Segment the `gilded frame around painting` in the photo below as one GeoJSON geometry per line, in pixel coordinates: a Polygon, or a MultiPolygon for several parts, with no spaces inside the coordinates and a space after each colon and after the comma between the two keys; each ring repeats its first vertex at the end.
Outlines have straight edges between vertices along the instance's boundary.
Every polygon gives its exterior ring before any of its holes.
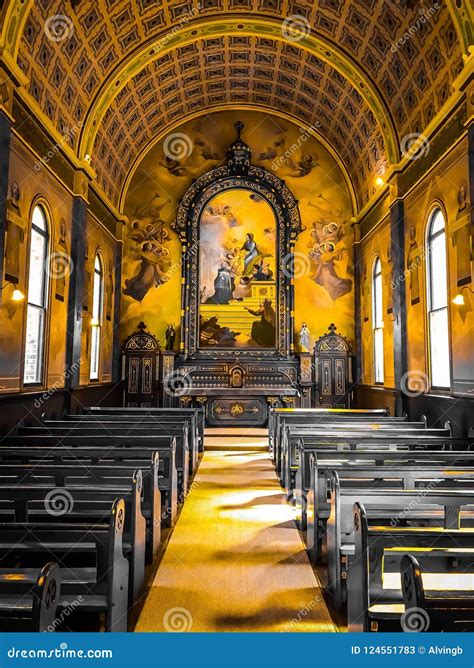
{"type": "Polygon", "coordinates": [[[302,228],[297,202],[285,183],[263,168],[248,165],[237,174],[228,164],[209,171],[194,182],[182,198],[173,228],[179,233],[182,243],[183,262],[182,319],[182,339],[181,348],[185,358],[224,358],[230,355],[248,359],[288,357],[293,351],[293,283],[292,279],[293,261],[293,244],[302,228]],[[199,317],[200,305],[199,280],[200,225],[203,212],[214,197],[226,191],[239,189],[249,191],[265,199],[273,210],[276,222],[276,255],[275,259],[276,277],[276,345],[271,348],[249,348],[219,347],[205,348],[199,345],[199,317]]]}

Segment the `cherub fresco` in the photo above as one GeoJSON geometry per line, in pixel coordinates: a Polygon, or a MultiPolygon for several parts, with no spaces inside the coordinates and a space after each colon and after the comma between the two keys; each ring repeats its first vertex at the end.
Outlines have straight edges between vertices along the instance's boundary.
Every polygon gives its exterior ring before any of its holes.
{"type": "MultiPolygon", "coordinates": [[[[328,210],[320,213],[321,217],[313,222],[311,230],[308,255],[312,262],[313,268],[312,279],[327,291],[333,301],[352,291],[352,281],[347,275],[353,272],[351,256],[347,247],[346,231],[344,223],[328,218],[328,210]]],[[[318,209],[323,209],[318,205],[310,204],[308,205],[318,209]]]]}
{"type": "Polygon", "coordinates": [[[141,261],[134,276],[125,280],[125,286],[123,293],[138,301],[142,301],[145,296],[152,287],[157,287],[169,280],[168,272],[171,265],[170,253],[166,245],[170,238],[164,222],[159,215],[168,202],[158,203],[159,195],[154,195],[148,204],[140,211],[136,211],[136,217],[132,222],[128,232],[129,246],[129,255],[132,259],[141,261]]]}

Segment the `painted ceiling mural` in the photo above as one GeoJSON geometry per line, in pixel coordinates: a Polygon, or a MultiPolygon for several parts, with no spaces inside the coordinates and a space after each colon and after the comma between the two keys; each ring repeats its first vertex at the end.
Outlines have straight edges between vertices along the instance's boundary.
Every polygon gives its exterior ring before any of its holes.
{"type": "MultiPolygon", "coordinates": [[[[135,173],[127,193],[125,211],[130,221],[125,231],[123,272],[122,337],[128,335],[142,319],[164,344],[165,327],[170,323],[179,331],[181,308],[181,271],[182,247],[172,227],[179,202],[192,180],[221,163],[227,147],[235,138],[234,122],[241,119],[245,125],[243,138],[252,150],[252,163],[264,167],[284,180],[299,202],[303,228],[295,247],[293,272],[295,281],[295,324],[297,332],[307,322],[313,341],[323,334],[331,322],[336,322],[341,333],[353,339],[353,313],[352,202],[348,187],[340,167],[322,143],[289,121],[265,113],[233,110],[204,115],[181,126],[157,144],[148,152],[135,173]]],[[[254,322],[272,322],[271,311],[276,305],[272,300],[275,271],[274,224],[273,213],[265,202],[256,202],[248,192],[233,191],[218,196],[206,208],[201,225],[205,232],[212,230],[211,240],[201,256],[201,315],[207,324],[201,330],[202,345],[224,345],[220,338],[228,337],[232,345],[271,347],[273,339],[268,326],[252,328],[254,322]],[[245,312],[254,311],[237,326],[228,327],[223,321],[231,311],[245,312]],[[220,315],[224,331],[220,332],[208,320],[220,315]],[[257,291],[263,287],[268,291],[264,299],[257,291]]]]}
{"type": "MultiPolygon", "coordinates": [[[[262,17],[280,24],[290,16],[303,17],[309,29],[365,70],[392,111],[390,122],[395,125],[399,141],[411,133],[422,132],[449,96],[452,83],[462,68],[461,47],[446,2],[434,3],[429,17],[419,16],[421,9],[414,3],[392,0],[382,3],[372,0],[319,0],[237,0],[165,1],[158,3],[147,0],[99,0],[94,3],[67,3],[62,0],[42,0],[34,3],[26,21],[18,53],[18,64],[29,79],[29,92],[61,133],[66,134],[72,145],[76,141],[105,79],[144,42],[200,21],[222,20],[223,15],[231,17],[262,17]],[[45,23],[54,15],[66,15],[68,34],[65,40],[48,39],[45,23]],[[415,24],[417,28],[408,41],[397,39],[415,24]]],[[[195,40],[144,63],[107,109],[91,158],[100,186],[116,205],[132,162],[157,132],[179,122],[197,110],[231,104],[275,108],[308,124],[316,124],[347,163],[361,206],[374,194],[373,174],[384,170],[386,151],[378,122],[348,77],[307,50],[295,40],[272,39],[271,35],[220,35],[204,40],[202,30],[196,30],[195,40]]]]}

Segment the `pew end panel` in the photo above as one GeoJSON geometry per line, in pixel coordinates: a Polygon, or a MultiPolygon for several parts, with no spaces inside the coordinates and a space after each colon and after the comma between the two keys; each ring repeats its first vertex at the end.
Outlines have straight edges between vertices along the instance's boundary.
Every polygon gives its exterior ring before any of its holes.
{"type": "Polygon", "coordinates": [[[125,503],[123,499],[116,499],[112,507],[111,518],[109,527],[108,554],[107,562],[99,577],[107,582],[107,599],[106,630],[110,632],[127,631],[129,564],[123,553],[123,534],[125,522],[125,503]]]}
{"type": "Polygon", "coordinates": [[[57,563],[50,562],[42,568],[36,584],[33,591],[33,615],[32,615],[34,630],[40,632],[52,632],[55,630],[57,621],[57,609],[61,594],[61,580],[60,569],[57,563]]]}

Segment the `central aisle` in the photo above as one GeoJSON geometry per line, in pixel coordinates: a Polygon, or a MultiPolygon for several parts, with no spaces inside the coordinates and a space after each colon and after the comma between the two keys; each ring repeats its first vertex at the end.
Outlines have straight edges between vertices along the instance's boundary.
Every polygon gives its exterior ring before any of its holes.
{"type": "Polygon", "coordinates": [[[325,604],[318,583],[305,553],[303,544],[293,521],[293,512],[286,502],[269,457],[266,436],[232,437],[222,435],[206,437],[206,451],[137,623],[135,631],[176,631],[183,630],[201,632],[226,631],[336,631],[325,604]]]}

